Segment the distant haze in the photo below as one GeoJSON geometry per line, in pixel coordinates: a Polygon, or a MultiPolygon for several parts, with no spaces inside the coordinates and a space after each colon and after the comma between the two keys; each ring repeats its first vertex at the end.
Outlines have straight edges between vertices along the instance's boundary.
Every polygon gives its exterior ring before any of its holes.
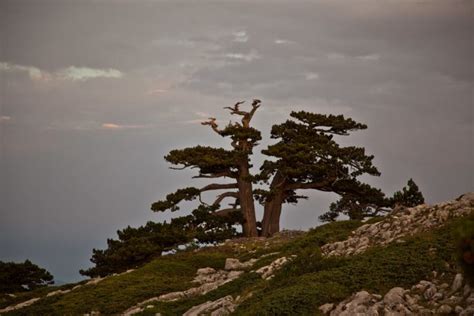
{"type": "MultiPolygon", "coordinates": [[[[22,261],[28,258],[51,271],[58,280],[79,280],[78,269],[90,266],[91,248],[105,248],[107,238],[116,238],[116,229],[142,225],[148,220],[161,221],[181,214],[151,213],[150,204],[180,187],[203,184],[190,179],[194,171],[171,171],[162,157],[171,149],[197,145],[229,146],[227,142],[198,123],[212,115],[225,125],[230,118],[223,107],[241,100],[260,99],[264,102],[253,123],[267,139],[272,124],[286,120],[291,110],[304,110],[322,113],[344,114],[368,125],[369,129],[341,139],[342,143],[364,146],[382,173],[381,177],[363,179],[390,194],[401,188],[412,176],[430,203],[454,198],[467,191],[473,191],[473,135],[474,25],[472,1],[412,1],[406,0],[362,1],[34,1],[2,0],[0,4],[0,98],[1,178],[0,261],[22,261]]],[[[313,192],[309,200],[283,209],[282,228],[305,229],[318,225],[317,217],[338,197],[333,194],[313,192]]],[[[263,141],[254,160],[256,169],[263,158],[259,153],[269,141],[263,141]]]]}

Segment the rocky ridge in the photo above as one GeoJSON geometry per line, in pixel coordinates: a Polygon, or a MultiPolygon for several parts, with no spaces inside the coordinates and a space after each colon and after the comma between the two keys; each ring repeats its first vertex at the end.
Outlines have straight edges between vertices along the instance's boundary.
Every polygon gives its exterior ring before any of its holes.
{"type": "Polygon", "coordinates": [[[450,219],[465,216],[474,211],[474,192],[461,195],[458,199],[431,206],[426,204],[421,205],[411,208],[399,208],[379,222],[372,224],[366,224],[356,229],[347,240],[327,244],[321,247],[323,256],[344,256],[360,254],[372,246],[382,246],[390,243],[396,241],[402,242],[402,238],[433,229],[441,226],[450,219]]]}
{"type": "Polygon", "coordinates": [[[372,316],[381,315],[450,315],[470,316],[474,315],[474,291],[467,282],[464,282],[462,274],[457,274],[452,281],[451,285],[443,281],[443,274],[438,278],[435,277],[436,272],[432,281],[423,280],[409,289],[404,289],[400,287],[391,288],[384,296],[363,291],[358,292],[338,304],[324,304],[318,308],[324,314],[332,316],[341,316],[364,315],[372,316]]]}
{"type": "MultiPolygon", "coordinates": [[[[333,316],[366,315],[433,315],[452,314],[464,316],[474,315],[474,292],[461,274],[457,274],[452,281],[452,285],[442,281],[444,274],[437,278],[438,274],[434,271],[432,281],[423,280],[409,289],[396,287],[387,292],[384,297],[378,294],[371,294],[366,291],[358,292],[336,305],[329,303],[320,306],[319,310],[325,314],[333,316]]],[[[379,222],[372,224],[367,224],[356,229],[348,239],[344,241],[327,244],[322,247],[323,256],[329,257],[334,256],[348,256],[362,253],[371,246],[384,245],[393,242],[403,242],[402,238],[408,236],[442,226],[449,219],[468,215],[474,211],[474,191],[463,195],[455,200],[438,204],[433,206],[423,205],[412,208],[399,209],[379,222]]]]}
{"type": "MultiPolygon", "coordinates": [[[[200,285],[186,290],[168,293],[152,298],[146,300],[124,311],[121,315],[130,316],[141,312],[147,308],[152,308],[154,302],[160,302],[175,301],[196,296],[203,295],[221,286],[238,278],[256,263],[260,259],[277,254],[276,252],[260,256],[258,259],[254,258],[242,263],[238,259],[232,258],[226,258],[224,270],[216,270],[209,267],[197,269],[196,276],[192,282],[200,285]]],[[[230,295],[218,299],[214,301],[209,301],[191,308],[183,315],[191,316],[204,314],[217,315],[226,315],[232,312],[243,299],[240,297],[234,298],[230,295]]],[[[250,271],[261,275],[262,279],[268,280],[271,279],[275,272],[292,259],[285,257],[280,257],[271,262],[270,264],[262,267],[255,271],[250,271]]]]}

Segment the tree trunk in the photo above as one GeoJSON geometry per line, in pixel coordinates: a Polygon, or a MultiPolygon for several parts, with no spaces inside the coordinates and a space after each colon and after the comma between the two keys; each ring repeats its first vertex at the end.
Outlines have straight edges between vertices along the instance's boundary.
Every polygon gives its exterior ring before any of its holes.
{"type": "Polygon", "coordinates": [[[241,166],[239,174],[239,178],[237,179],[239,192],[239,201],[243,216],[243,235],[246,237],[256,237],[258,236],[257,232],[255,210],[253,195],[252,183],[249,179],[249,165],[246,160],[241,166]]]}
{"type": "Polygon", "coordinates": [[[280,172],[277,172],[274,177],[270,186],[270,188],[272,191],[272,195],[265,200],[264,210],[264,214],[262,222],[262,236],[267,237],[271,236],[276,233],[280,231],[280,219],[282,207],[285,191],[284,192],[285,183],[285,179],[280,172]]]}
{"type": "Polygon", "coordinates": [[[264,209],[264,216],[262,222],[262,236],[269,237],[276,233],[280,231],[280,219],[282,207],[283,196],[282,192],[274,196],[272,200],[266,202],[264,209]]]}

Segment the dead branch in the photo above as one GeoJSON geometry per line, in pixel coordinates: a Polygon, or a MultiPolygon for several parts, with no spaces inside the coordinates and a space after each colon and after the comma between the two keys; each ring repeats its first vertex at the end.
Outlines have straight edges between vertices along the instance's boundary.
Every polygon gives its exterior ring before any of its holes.
{"type": "Polygon", "coordinates": [[[239,196],[237,192],[229,192],[231,191],[223,193],[219,195],[218,195],[217,199],[214,201],[213,206],[215,206],[220,205],[220,204],[224,199],[228,197],[232,197],[237,199],[239,196]]]}
{"type": "Polygon", "coordinates": [[[239,207],[238,209],[232,208],[229,208],[225,209],[219,210],[214,213],[214,215],[221,216],[226,216],[233,212],[237,211],[241,211],[241,210],[239,207]]]}

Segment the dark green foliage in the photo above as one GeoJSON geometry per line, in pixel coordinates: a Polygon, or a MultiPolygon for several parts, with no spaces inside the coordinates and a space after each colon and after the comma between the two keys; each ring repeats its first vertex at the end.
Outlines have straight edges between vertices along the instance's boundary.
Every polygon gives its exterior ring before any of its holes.
{"type": "Polygon", "coordinates": [[[237,167],[236,158],[236,152],[226,150],[222,148],[215,148],[204,146],[198,146],[177,150],[172,150],[164,159],[175,165],[181,165],[184,167],[190,167],[199,168],[201,174],[211,174],[224,172],[237,167]]]}
{"type": "Polygon", "coordinates": [[[268,180],[275,172],[280,172],[286,179],[286,191],[285,196],[295,196],[288,201],[294,203],[298,197],[292,192],[296,189],[315,189],[340,193],[351,190],[356,183],[355,178],[363,174],[376,175],[380,174],[372,164],[373,156],[365,155],[365,149],[360,147],[342,147],[333,139],[333,135],[349,135],[349,131],[365,129],[366,125],[355,122],[349,118],[345,119],[342,115],[336,116],[302,112],[293,112],[289,115],[298,121],[288,120],[282,124],[272,126],[271,137],[280,141],[261,152],[264,154],[276,158],[276,160],[266,160],[262,166],[259,179],[268,180]]]}
{"type": "Polygon", "coordinates": [[[207,251],[199,252],[181,252],[175,255],[157,258],[139,269],[129,273],[107,278],[96,285],[87,285],[63,295],[47,297],[30,306],[11,313],[13,315],[83,315],[92,311],[97,311],[104,315],[118,315],[130,307],[149,298],[175,291],[181,291],[196,285],[192,281],[198,268],[207,267],[218,269],[223,269],[227,253],[214,251],[214,248],[207,251]]]}
{"type": "Polygon", "coordinates": [[[457,231],[457,241],[458,255],[459,261],[466,274],[470,280],[474,280],[474,213],[472,213],[460,226],[457,231]]]}
{"type": "Polygon", "coordinates": [[[181,201],[185,200],[187,201],[191,201],[195,199],[199,196],[200,190],[196,188],[192,187],[180,189],[174,193],[168,194],[165,200],[156,202],[151,205],[151,210],[156,211],[164,211],[168,210],[175,211],[180,210],[178,205],[181,201]]]}
{"type": "Polygon", "coordinates": [[[367,217],[374,217],[390,211],[391,203],[389,199],[385,198],[385,194],[379,189],[374,188],[367,184],[358,182],[353,186],[354,190],[349,190],[342,194],[340,199],[330,205],[330,210],[318,217],[323,222],[335,221],[340,214],[343,214],[347,216],[352,220],[362,220],[367,217]]]}
{"type": "MultiPolygon", "coordinates": [[[[244,140],[252,144],[248,149],[252,149],[253,145],[254,146],[259,144],[257,142],[261,140],[261,133],[257,129],[250,127],[245,127],[239,124],[228,124],[220,133],[221,136],[229,136],[233,142],[237,142],[243,140],[244,140]]],[[[241,150],[243,148],[237,148],[237,151],[241,150]]]]}
{"type": "Polygon", "coordinates": [[[352,189],[347,189],[340,190],[342,193],[340,199],[330,205],[330,210],[319,217],[322,222],[334,221],[341,213],[347,216],[351,219],[356,219],[361,220],[368,217],[380,216],[379,215],[390,212],[396,205],[408,207],[413,207],[424,203],[424,198],[418,187],[411,178],[406,186],[401,191],[397,191],[392,198],[386,198],[384,193],[379,189],[374,188],[366,184],[356,182],[352,185],[352,189]]]}
{"type": "MultiPolygon", "coordinates": [[[[303,247],[294,248],[292,243],[287,245],[298,257],[276,274],[273,280],[264,288],[253,293],[252,297],[241,304],[236,311],[235,315],[314,315],[319,313],[317,309],[321,304],[339,302],[356,292],[362,290],[366,290],[372,293],[384,294],[390,289],[397,286],[407,288],[428,277],[433,270],[453,274],[457,270],[451,270],[445,262],[452,264],[456,262],[456,231],[462,226],[465,219],[457,219],[440,229],[408,238],[402,243],[392,243],[385,247],[375,247],[362,254],[345,258],[321,258],[314,244],[300,241],[294,241],[303,247]]],[[[315,237],[321,233],[316,229],[313,233],[315,237]]],[[[345,222],[336,222],[331,225],[345,222]]]]}
{"type": "Polygon", "coordinates": [[[408,207],[413,207],[424,203],[424,199],[423,195],[414,181],[410,179],[405,187],[400,191],[395,192],[393,197],[391,201],[393,205],[400,205],[408,207]]]}
{"type": "Polygon", "coordinates": [[[134,268],[152,260],[154,258],[160,256],[162,252],[177,249],[178,245],[183,245],[191,242],[206,243],[213,243],[237,236],[237,231],[231,226],[235,223],[240,221],[241,217],[239,213],[231,213],[226,216],[217,216],[213,214],[214,209],[200,205],[191,215],[172,219],[170,223],[159,223],[149,222],[144,226],[137,228],[128,227],[121,231],[117,231],[119,240],[107,239],[108,248],[104,250],[93,249],[93,255],[91,259],[95,266],[87,270],[81,270],[80,273],[89,277],[104,276],[125,271],[129,269],[134,268]]]}
{"type": "Polygon", "coordinates": [[[52,275],[46,270],[37,266],[27,259],[24,263],[4,262],[0,261],[0,293],[10,293],[33,290],[38,288],[47,286],[54,283],[52,275]]]}

